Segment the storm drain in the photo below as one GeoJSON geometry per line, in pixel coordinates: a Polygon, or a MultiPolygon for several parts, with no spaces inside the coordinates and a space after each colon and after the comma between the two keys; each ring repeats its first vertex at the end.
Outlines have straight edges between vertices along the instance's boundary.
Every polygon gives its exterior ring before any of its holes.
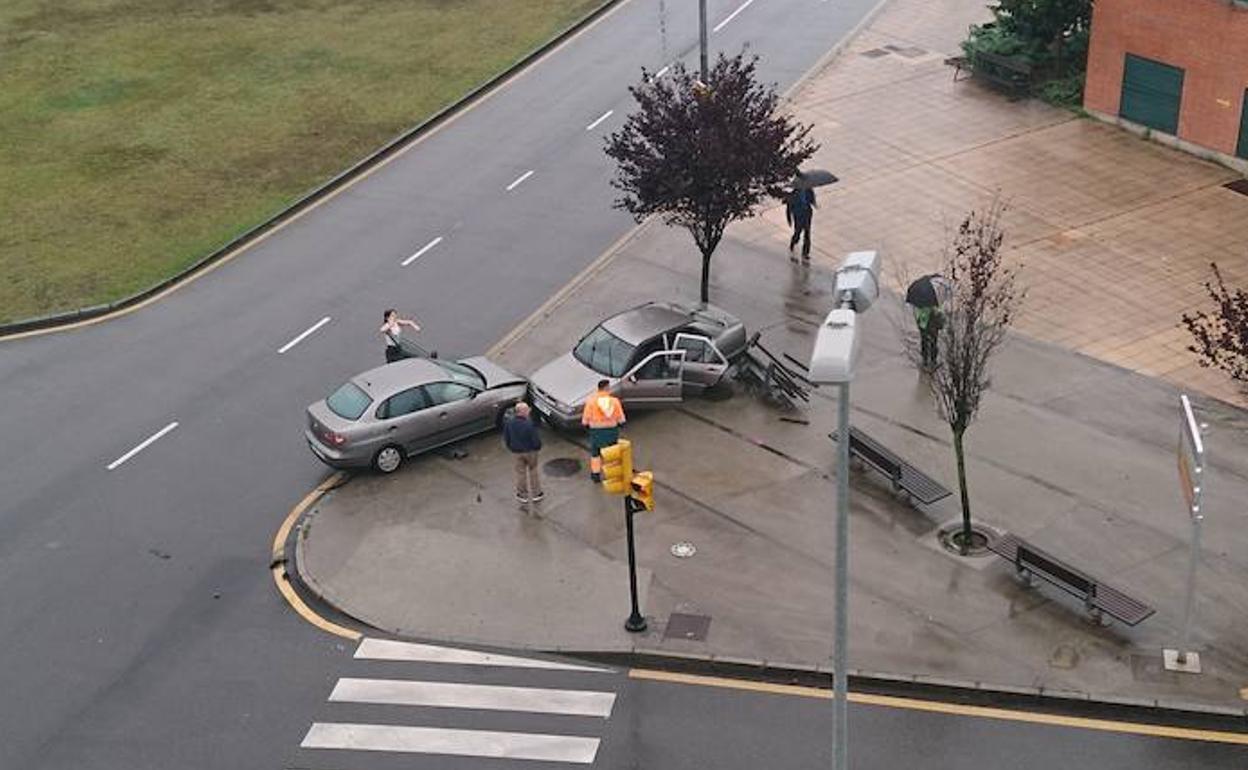
{"type": "Polygon", "coordinates": [[[543,468],[544,473],[549,476],[560,478],[573,476],[581,471],[582,467],[581,461],[575,458],[556,458],[544,463],[543,468]]]}
{"type": "Polygon", "coordinates": [[[1237,193],[1244,195],[1248,195],[1248,178],[1246,178],[1226,183],[1223,187],[1237,193]]]}
{"type": "Polygon", "coordinates": [[[878,48],[860,52],[862,57],[874,59],[889,55],[890,51],[878,48]]]}
{"type": "Polygon", "coordinates": [[[681,639],[693,641],[705,641],[711,620],[710,616],[681,613],[671,613],[668,620],[663,636],[664,640],[673,639],[681,639]]]}
{"type": "Polygon", "coordinates": [[[928,52],[924,49],[916,46],[902,47],[894,45],[885,45],[884,48],[905,58],[917,58],[926,55],[928,52]]]}

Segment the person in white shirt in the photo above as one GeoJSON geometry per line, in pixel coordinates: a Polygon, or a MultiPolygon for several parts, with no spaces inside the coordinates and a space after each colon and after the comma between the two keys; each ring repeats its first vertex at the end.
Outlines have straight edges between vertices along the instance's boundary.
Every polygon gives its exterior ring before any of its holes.
{"type": "Polygon", "coordinates": [[[396,310],[392,308],[385,311],[383,317],[383,324],[380,328],[379,332],[385,340],[386,345],[385,352],[387,364],[408,357],[401,347],[402,334],[402,327],[406,326],[416,332],[420,332],[420,327],[414,320],[400,318],[396,310]]]}

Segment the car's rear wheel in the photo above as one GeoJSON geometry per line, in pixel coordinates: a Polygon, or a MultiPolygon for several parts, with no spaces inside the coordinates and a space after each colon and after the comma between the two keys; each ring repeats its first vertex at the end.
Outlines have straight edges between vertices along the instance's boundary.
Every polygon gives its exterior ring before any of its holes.
{"type": "Polygon", "coordinates": [[[400,468],[404,460],[404,454],[402,449],[396,445],[387,445],[378,451],[374,458],[373,465],[378,472],[385,474],[389,474],[394,472],[400,468]]]}

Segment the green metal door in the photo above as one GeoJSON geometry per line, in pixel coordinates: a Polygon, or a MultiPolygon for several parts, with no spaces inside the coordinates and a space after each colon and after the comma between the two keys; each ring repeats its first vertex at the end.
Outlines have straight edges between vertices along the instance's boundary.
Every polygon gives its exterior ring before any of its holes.
{"type": "Polygon", "coordinates": [[[1237,148],[1237,156],[1243,158],[1248,158],[1248,89],[1246,89],[1244,93],[1238,145],[1237,148]]]}
{"type": "Polygon", "coordinates": [[[1131,54],[1126,54],[1120,109],[1120,116],[1129,120],[1172,135],[1177,134],[1184,75],[1182,69],[1131,54]]]}

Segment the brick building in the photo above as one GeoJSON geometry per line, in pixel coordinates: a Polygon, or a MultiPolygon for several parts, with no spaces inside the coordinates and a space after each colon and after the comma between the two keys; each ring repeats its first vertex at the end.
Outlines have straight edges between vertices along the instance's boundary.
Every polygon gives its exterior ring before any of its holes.
{"type": "Polygon", "coordinates": [[[1248,171],[1248,73],[1248,0],[1095,0],[1084,105],[1089,112],[1133,128],[1148,128],[1160,140],[1172,135],[1179,146],[1248,171]]]}

